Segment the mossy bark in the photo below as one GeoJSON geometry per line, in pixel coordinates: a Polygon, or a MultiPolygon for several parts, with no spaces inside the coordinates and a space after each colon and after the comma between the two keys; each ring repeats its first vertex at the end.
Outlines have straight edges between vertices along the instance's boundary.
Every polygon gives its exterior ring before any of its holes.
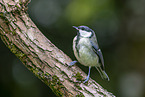
{"type": "Polygon", "coordinates": [[[98,97],[102,96],[113,97],[115,96],[113,94],[108,92],[104,89],[97,83],[94,80],[90,79],[89,82],[85,84],[76,82],[78,79],[81,80],[86,77],[86,75],[82,70],[75,66],[73,66],[70,68],[68,67],[68,63],[71,62],[71,59],[54,45],[43,35],[29,17],[27,13],[27,5],[29,2],[29,0],[0,0],[0,36],[2,40],[5,44],[21,61],[27,68],[31,71],[41,80],[53,90],[53,91],[57,96],[72,97],[76,96],[81,97],[98,97]]]}

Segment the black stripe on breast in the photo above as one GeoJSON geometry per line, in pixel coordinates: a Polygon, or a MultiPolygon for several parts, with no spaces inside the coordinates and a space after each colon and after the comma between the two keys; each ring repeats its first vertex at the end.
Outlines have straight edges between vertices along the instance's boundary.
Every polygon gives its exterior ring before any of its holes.
{"type": "Polygon", "coordinates": [[[79,49],[78,44],[80,40],[80,35],[78,31],[77,33],[77,37],[75,47],[79,58],[79,49]]]}

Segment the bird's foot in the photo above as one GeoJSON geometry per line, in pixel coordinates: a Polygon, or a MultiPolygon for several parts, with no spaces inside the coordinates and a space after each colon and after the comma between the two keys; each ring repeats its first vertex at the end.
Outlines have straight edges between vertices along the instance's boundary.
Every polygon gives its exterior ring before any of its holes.
{"type": "Polygon", "coordinates": [[[68,64],[69,66],[73,66],[77,61],[73,61],[68,64]]]}
{"type": "Polygon", "coordinates": [[[83,83],[85,83],[89,80],[89,76],[87,76],[87,77],[83,83]]]}

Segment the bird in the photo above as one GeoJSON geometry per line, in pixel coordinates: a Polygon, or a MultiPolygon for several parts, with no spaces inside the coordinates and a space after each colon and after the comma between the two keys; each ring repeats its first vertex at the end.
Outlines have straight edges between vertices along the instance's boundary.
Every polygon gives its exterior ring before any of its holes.
{"type": "Polygon", "coordinates": [[[89,79],[90,75],[91,67],[95,67],[98,71],[100,74],[103,80],[104,79],[108,81],[110,80],[106,72],[105,73],[104,61],[102,53],[100,48],[99,47],[95,33],[92,29],[86,26],[77,26],[79,27],[73,26],[77,31],[77,35],[74,37],[73,42],[73,51],[75,56],[78,61],[73,61],[69,63],[69,66],[71,66],[78,62],[85,66],[89,66],[89,69],[87,77],[86,77],[84,82],[82,83],[86,83],[89,79]]]}

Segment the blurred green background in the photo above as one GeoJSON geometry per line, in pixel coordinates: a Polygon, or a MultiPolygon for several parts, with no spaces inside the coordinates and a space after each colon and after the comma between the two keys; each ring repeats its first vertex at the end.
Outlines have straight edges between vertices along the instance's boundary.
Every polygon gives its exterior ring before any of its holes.
{"type": "MultiPolygon", "coordinates": [[[[28,13],[31,18],[37,26],[47,38],[51,40],[55,45],[74,60],[75,60],[72,49],[72,40],[76,34],[76,30],[71,27],[76,26],[84,25],[88,26],[93,29],[96,33],[100,47],[102,50],[105,62],[106,71],[110,78],[109,82],[102,80],[99,74],[94,67],[91,71],[91,77],[95,80],[106,89],[111,92],[118,97],[145,97],[145,0],[32,0],[28,7],[28,13]]],[[[10,51],[4,44],[0,39],[0,97],[48,97],[55,96],[52,91],[29,71],[27,69],[10,51]]],[[[87,73],[89,68],[78,64],[77,65],[81,68],[87,73]]]]}

